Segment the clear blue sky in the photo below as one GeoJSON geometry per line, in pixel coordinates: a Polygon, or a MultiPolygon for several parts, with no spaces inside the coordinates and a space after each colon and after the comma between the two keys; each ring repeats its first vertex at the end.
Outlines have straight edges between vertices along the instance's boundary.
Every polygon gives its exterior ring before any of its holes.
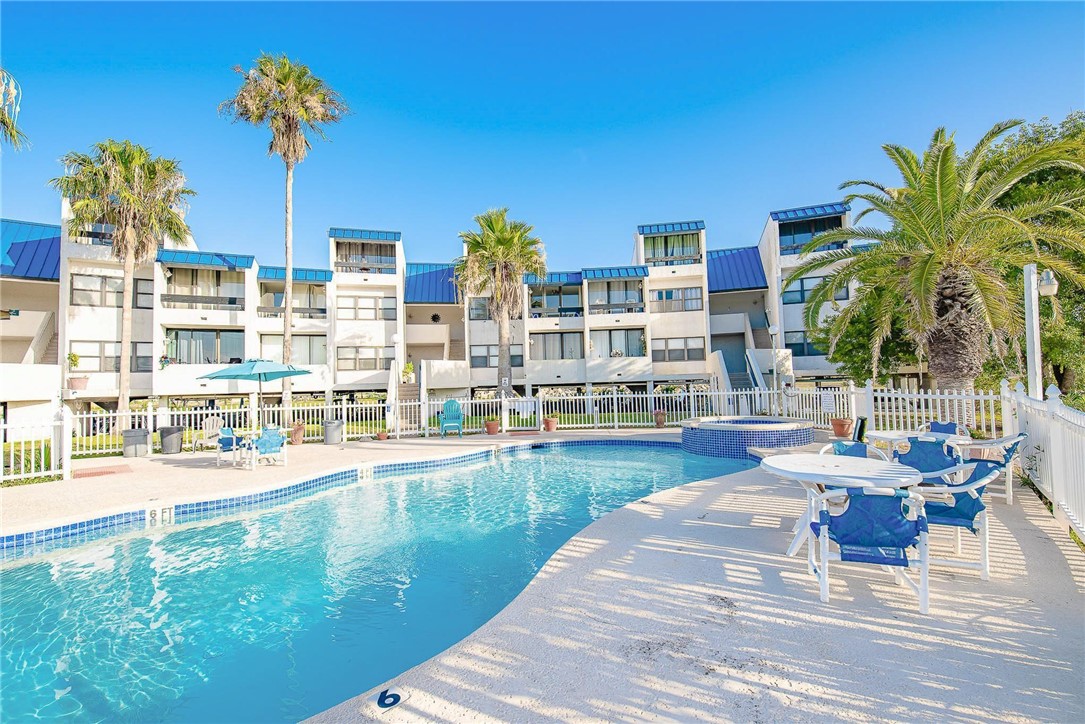
{"type": "Polygon", "coordinates": [[[942,4],[424,4],[2,3],[2,61],[25,89],[20,122],[34,145],[23,153],[3,152],[3,216],[55,222],[60,202],[45,182],[60,173],[59,156],[107,137],[128,138],[179,160],[198,196],[189,215],[198,244],[204,249],[253,253],[265,264],[282,263],[283,164],[266,156],[267,131],[229,124],[215,109],[239,84],[232,66],[249,63],[263,49],[301,59],[342,94],[354,110],[297,170],[295,190],[296,264],[327,266],[326,228],[339,226],[402,230],[409,260],[444,261],[458,253],[457,233],[487,207],[504,205],[534,226],[546,245],[552,270],[628,262],[636,224],[704,218],[712,248],[755,244],[769,210],[836,199],[838,183],[851,177],[894,180],[878,146],[890,141],[922,148],[935,126],[946,125],[968,144],[998,119],[1060,117],[1085,105],[1085,4],[942,4]]]}

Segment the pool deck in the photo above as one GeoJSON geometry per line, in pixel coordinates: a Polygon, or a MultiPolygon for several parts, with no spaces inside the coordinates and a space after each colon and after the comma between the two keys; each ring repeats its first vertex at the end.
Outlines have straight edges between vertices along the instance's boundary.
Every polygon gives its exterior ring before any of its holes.
{"type": "MultiPolygon", "coordinates": [[[[1018,488],[1015,504],[993,503],[992,578],[985,583],[974,573],[932,568],[930,614],[920,615],[911,590],[893,585],[892,575],[872,567],[836,564],[832,569],[831,603],[823,604],[803,558],[782,555],[805,501],[799,488],[756,469],[659,493],[602,517],[564,545],[516,599],[480,629],[445,652],[378,687],[313,718],[313,722],[684,721],[885,721],[966,720],[1071,722],[1085,720],[1085,557],[1029,489],[1018,488]],[[407,696],[393,708],[381,711],[369,697],[390,686],[407,696]]],[[[949,555],[949,533],[934,534],[935,554],[949,555]]],[[[976,544],[966,535],[964,554],[977,556],[976,544]]]]}
{"type": "MultiPolygon", "coordinates": [[[[1031,491],[1019,486],[1013,506],[992,502],[992,577],[983,583],[975,573],[932,568],[930,614],[919,615],[914,595],[882,570],[837,564],[832,568],[832,601],[823,605],[803,559],[783,556],[794,522],[806,506],[800,488],[756,469],[661,492],[602,517],[563,546],[518,597],[489,622],[455,646],[385,684],[314,717],[314,721],[627,721],[916,720],[1085,721],[1085,556],[1031,491]],[[392,685],[407,697],[391,710],[380,711],[368,696],[392,685]]],[[[546,435],[362,441],[336,446],[306,445],[290,450],[288,467],[216,468],[214,453],[77,460],[75,480],[0,489],[0,531],[7,533],[119,511],[257,492],[350,466],[437,458],[536,440],[627,437],[678,440],[678,430],[572,431],[546,435]]],[[[949,555],[948,534],[935,533],[933,555],[949,555]]],[[[975,542],[966,535],[965,556],[976,556],[975,542]]]]}

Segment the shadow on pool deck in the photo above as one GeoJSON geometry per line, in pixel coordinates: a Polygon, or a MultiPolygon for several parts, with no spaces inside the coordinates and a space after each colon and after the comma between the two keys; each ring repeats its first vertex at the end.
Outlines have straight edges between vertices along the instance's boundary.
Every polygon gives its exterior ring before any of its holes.
{"type": "MultiPolygon", "coordinates": [[[[694,720],[914,720],[953,719],[1079,721],[1085,719],[1085,626],[1085,558],[1031,493],[1021,488],[1015,505],[993,504],[992,579],[983,583],[975,573],[931,569],[931,614],[918,614],[915,596],[882,570],[837,564],[832,571],[832,602],[820,604],[815,579],[806,572],[804,558],[783,556],[793,523],[805,505],[798,488],[754,470],[659,493],[599,519],[556,553],[526,590],[495,618],[459,644],[374,691],[392,684],[408,694],[403,703],[383,713],[361,696],[313,718],[321,722],[379,719],[383,721],[694,720]]],[[[947,555],[950,536],[943,531],[933,536],[939,554],[947,555]]],[[[965,555],[978,555],[974,540],[965,540],[965,555]]]]}

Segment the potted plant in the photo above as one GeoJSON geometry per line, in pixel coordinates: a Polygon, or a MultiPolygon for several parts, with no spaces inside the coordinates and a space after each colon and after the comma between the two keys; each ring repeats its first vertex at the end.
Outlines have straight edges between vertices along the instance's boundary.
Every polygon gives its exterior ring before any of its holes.
{"type": "Polygon", "coordinates": [[[388,440],[389,434],[386,427],[382,427],[377,430],[376,435],[377,440],[388,440]]]}
{"type": "Polygon", "coordinates": [[[402,382],[413,384],[415,381],[415,368],[412,360],[404,365],[402,372],[402,382]]]}
{"type": "Polygon", "coordinates": [[[296,420],[291,427],[289,441],[291,445],[300,445],[304,443],[305,423],[301,420],[296,420]]]}
{"type": "Polygon", "coordinates": [[[661,408],[653,411],[653,415],[656,428],[664,428],[666,421],[666,411],[661,408]]]}
{"type": "Polygon", "coordinates": [[[490,435],[494,435],[498,434],[500,422],[496,416],[490,415],[485,418],[484,423],[486,434],[490,435]]]}
{"type": "Polygon", "coordinates": [[[850,418],[831,418],[830,423],[835,437],[850,438],[854,425],[854,421],[850,418]]]}
{"type": "Polygon", "coordinates": [[[552,432],[556,431],[558,423],[558,418],[555,414],[550,416],[545,416],[543,419],[543,430],[546,432],[552,432]]]}
{"type": "Polygon", "coordinates": [[[79,355],[71,351],[67,356],[67,364],[69,369],[68,386],[70,390],[86,390],[88,382],[88,377],[84,375],[80,376],[74,376],[70,373],[75,370],[79,365],[80,359],[79,355]]]}

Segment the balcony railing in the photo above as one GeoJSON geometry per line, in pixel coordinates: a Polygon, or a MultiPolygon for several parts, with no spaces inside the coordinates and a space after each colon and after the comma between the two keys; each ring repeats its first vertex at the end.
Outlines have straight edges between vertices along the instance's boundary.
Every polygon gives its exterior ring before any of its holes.
{"type": "Polygon", "coordinates": [[[590,314],[611,314],[634,313],[640,313],[644,312],[644,302],[626,302],[628,303],[610,304],[590,304],[590,314]]]}
{"type": "Polygon", "coordinates": [[[236,297],[205,295],[173,294],[164,293],[159,297],[163,305],[197,305],[201,307],[209,307],[219,309],[242,310],[246,307],[243,297],[236,297]]]}
{"type": "MultiPolygon", "coordinates": [[[[303,307],[294,306],[293,311],[293,316],[310,319],[326,319],[327,315],[327,308],[303,307]]],[[[280,306],[258,306],[257,309],[258,316],[269,318],[283,316],[285,308],[280,306]]]]}
{"type": "Polygon", "coordinates": [[[695,264],[701,262],[702,258],[700,254],[694,254],[692,255],[682,255],[651,257],[647,258],[645,262],[647,266],[669,266],[695,264]]]}
{"type": "Polygon", "coordinates": [[[584,313],[584,308],[580,306],[576,307],[540,308],[534,308],[529,311],[531,318],[545,318],[568,317],[582,317],[584,313]]]}
{"type": "Polygon", "coordinates": [[[361,260],[337,261],[334,268],[338,271],[348,273],[370,273],[393,274],[395,271],[395,263],[368,261],[363,259],[361,260]]]}

